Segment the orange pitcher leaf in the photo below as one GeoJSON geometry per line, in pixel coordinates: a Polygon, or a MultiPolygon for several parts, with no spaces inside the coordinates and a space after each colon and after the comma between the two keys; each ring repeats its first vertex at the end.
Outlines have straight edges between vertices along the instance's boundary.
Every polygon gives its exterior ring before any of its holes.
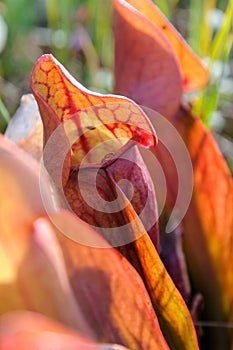
{"type": "Polygon", "coordinates": [[[49,349],[56,350],[64,349],[71,350],[75,350],[79,349],[86,350],[99,350],[104,349],[127,350],[125,347],[114,344],[104,344],[96,343],[71,329],[66,326],[37,313],[26,311],[22,312],[13,312],[0,317],[0,338],[1,350],[29,350],[36,349],[45,350],[49,349]]]}
{"type": "MultiPolygon", "coordinates": [[[[127,1],[123,0],[114,0],[114,30],[115,52],[115,92],[118,94],[123,94],[142,104],[150,107],[169,118],[175,114],[179,107],[182,95],[182,76],[181,69],[173,48],[159,27],[153,23],[127,1]]],[[[147,3],[142,2],[144,7],[147,3]]]]}
{"type": "Polygon", "coordinates": [[[82,161],[86,164],[101,164],[102,161],[109,152],[109,143],[111,140],[111,149],[114,154],[123,146],[131,140],[133,140],[146,147],[151,147],[155,145],[156,141],[155,133],[151,126],[149,121],[143,111],[132,101],[126,98],[112,95],[102,95],[88,90],[75,80],[57,60],[51,55],[43,55],[36,63],[31,74],[31,87],[39,106],[44,125],[45,137],[45,144],[61,122],[71,145],[71,158],[72,166],[78,166],[82,161]]]}
{"type": "MultiPolygon", "coordinates": [[[[232,277],[233,265],[232,254],[233,214],[233,181],[226,163],[210,131],[206,130],[202,122],[193,116],[189,110],[181,107],[180,111],[174,119],[174,125],[182,137],[190,153],[194,174],[194,185],[192,197],[185,216],[182,222],[183,242],[190,275],[196,293],[201,293],[204,298],[204,304],[203,317],[214,322],[233,322],[232,303],[233,299],[232,286],[232,277]]],[[[167,203],[164,211],[169,215],[175,203],[177,194],[177,184],[174,180],[177,169],[168,162],[168,151],[159,146],[152,150],[158,159],[168,179],[167,184],[167,203]]],[[[218,347],[222,348],[226,346],[227,337],[225,328],[204,330],[209,333],[211,344],[216,343],[218,347]]],[[[157,125],[157,121],[151,113],[152,124],[157,125]]],[[[148,159],[144,157],[146,164],[148,159]]]]}
{"type": "MultiPolygon", "coordinates": [[[[195,223],[201,230],[202,234],[208,245],[208,251],[217,275],[217,279],[220,287],[224,313],[228,318],[230,322],[233,322],[233,310],[232,306],[233,300],[232,280],[233,262],[232,256],[233,214],[233,181],[226,163],[211,132],[205,129],[201,121],[194,118],[188,110],[182,109],[177,117],[175,125],[180,132],[189,150],[193,165],[194,173],[194,192],[192,202],[193,211],[198,213],[198,219],[195,223]]],[[[188,255],[192,256],[191,240],[192,235],[187,233],[185,239],[187,242],[188,255]]],[[[193,230],[195,226],[188,227],[188,218],[184,223],[187,230],[193,230]]],[[[210,310],[213,306],[209,305],[210,310]]]]}
{"type": "Polygon", "coordinates": [[[157,6],[150,0],[119,0],[114,0],[117,2],[126,2],[129,4],[142,14],[146,19],[154,24],[165,36],[168,40],[174,51],[174,53],[179,63],[182,72],[183,82],[183,91],[187,92],[188,91],[198,90],[199,89],[205,87],[208,82],[208,70],[200,60],[194,53],[182,37],[177,31],[174,27],[166,18],[161,12],[157,6]]]}
{"type": "MultiPolygon", "coordinates": [[[[67,96],[71,96],[66,102],[64,109],[64,116],[61,117],[66,134],[71,139],[74,134],[75,143],[72,147],[71,156],[73,160],[72,166],[80,164],[75,161],[85,156],[81,163],[87,168],[94,165],[99,165],[105,168],[114,162],[119,163],[118,159],[126,157],[127,147],[121,147],[131,139],[149,147],[155,146],[156,140],[145,113],[133,102],[125,98],[111,95],[105,96],[88,91],[72,78],[58,62],[50,55],[40,57],[34,68],[32,74],[32,88],[38,101],[41,112],[45,131],[49,127],[46,122],[47,112],[56,112],[55,103],[51,103],[50,98],[43,95],[40,79],[46,79],[46,86],[54,91],[54,85],[50,86],[51,70],[53,74],[53,81],[62,81],[67,96]],[[86,128],[85,134],[80,135],[76,141],[79,123],[81,129],[86,128]],[[43,73],[48,72],[48,79],[43,73]],[[111,125],[115,125],[111,132],[111,125]],[[119,153],[115,154],[120,147],[119,153]],[[134,128],[135,132],[131,133],[134,128]]],[[[49,173],[55,182],[60,188],[60,193],[64,193],[65,199],[77,215],[90,224],[96,223],[99,229],[103,226],[118,227],[120,221],[122,225],[130,223],[129,219],[123,218],[114,220],[115,213],[103,215],[97,208],[100,201],[99,196],[95,189],[95,175],[99,172],[93,168],[79,171],[73,167],[71,172],[63,183],[59,182],[59,171],[62,167],[65,155],[69,150],[69,146],[64,139],[63,128],[60,135],[59,127],[55,134],[51,135],[45,146],[43,155],[49,173]],[[95,202],[92,206],[86,205],[83,196],[90,197],[95,202]],[[84,183],[80,184],[81,176],[84,183]]],[[[125,164],[122,168],[128,169],[128,175],[132,176],[131,165],[139,162],[137,175],[138,181],[134,172],[134,184],[138,187],[137,196],[144,197],[144,202],[150,192],[149,208],[144,216],[144,221],[149,221],[145,216],[150,216],[155,219],[153,223],[149,228],[154,243],[158,248],[158,237],[156,203],[155,195],[149,180],[149,175],[143,163],[136,154],[131,156],[131,163],[125,164]]],[[[109,199],[114,196],[109,185],[104,179],[100,170],[98,192],[105,191],[105,186],[109,192],[109,199]]],[[[137,199],[138,212],[145,206],[137,199]]],[[[52,113],[49,118],[53,118],[52,113]]]]}

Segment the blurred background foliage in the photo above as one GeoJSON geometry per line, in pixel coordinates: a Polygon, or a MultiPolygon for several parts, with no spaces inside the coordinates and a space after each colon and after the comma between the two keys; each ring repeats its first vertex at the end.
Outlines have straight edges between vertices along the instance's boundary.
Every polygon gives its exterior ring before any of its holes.
{"type": "MultiPolygon", "coordinates": [[[[113,85],[113,49],[111,7],[111,0],[12,0],[0,1],[0,131],[3,131],[19,104],[22,94],[30,92],[29,83],[30,72],[37,58],[44,53],[51,52],[78,80],[91,89],[103,92],[111,92],[113,85]]],[[[197,93],[186,96],[186,100],[192,104],[194,112],[201,117],[206,125],[214,130],[221,149],[231,168],[233,161],[232,141],[233,137],[233,61],[232,46],[233,0],[153,0],[185,38],[193,49],[203,60],[210,69],[210,83],[208,87],[197,93]]]]}

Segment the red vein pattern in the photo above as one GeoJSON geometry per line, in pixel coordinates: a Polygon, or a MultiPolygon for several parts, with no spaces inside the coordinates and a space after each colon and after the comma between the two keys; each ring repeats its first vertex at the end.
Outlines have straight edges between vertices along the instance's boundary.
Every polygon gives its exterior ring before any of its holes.
{"type": "Polygon", "coordinates": [[[47,134],[47,139],[59,124],[63,122],[68,139],[76,131],[76,141],[72,143],[71,157],[73,166],[79,166],[84,157],[88,163],[100,163],[109,152],[109,148],[115,153],[130,140],[135,141],[145,147],[149,148],[154,146],[157,141],[155,133],[149,121],[143,111],[132,101],[126,98],[113,95],[103,95],[89,91],[74,79],[56,59],[51,55],[44,55],[37,61],[32,72],[31,79],[31,87],[39,105],[40,109],[50,109],[50,118],[45,118],[46,113],[42,113],[43,122],[46,129],[52,129],[47,134]],[[53,119],[57,121],[54,125],[51,121],[51,115],[53,115],[53,119]],[[87,153],[96,148],[94,153],[89,154],[87,153]],[[112,141],[109,147],[109,139],[112,141]]]}

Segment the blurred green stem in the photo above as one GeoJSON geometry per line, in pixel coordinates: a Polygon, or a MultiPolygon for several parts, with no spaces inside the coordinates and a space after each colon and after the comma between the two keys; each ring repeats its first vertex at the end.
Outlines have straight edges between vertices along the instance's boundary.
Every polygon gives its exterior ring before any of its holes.
{"type": "Polygon", "coordinates": [[[57,0],[46,0],[46,8],[48,25],[50,29],[56,30],[58,27],[58,23],[60,22],[59,17],[59,5],[57,0]]]}
{"type": "Polygon", "coordinates": [[[8,124],[10,120],[10,116],[8,111],[1,99],[0,97],[0,132],[4,132],[3,131],[8,124]]]}
{"type": "MultiPolygon", "coordinates": [[[[232,45],[232,32],[233,10],[233,0],[229,0],[225,13],[225,18],[220,28],[213,39],[209,42],[209,46],[202,52],[209,53],[209,61],[208,66],[210,73],[210,83],[205,89],[200,92],[199,96],[194,105],[193,109],[195,114],[201,116],[204,123],[207,127],[210,125],[211,119],[213,112],[217,110],[218,103],[220,91],[220,87],[223,77],[225,68],[228,61],[232,45]],[[217,77],[214,75],[217,62],[219,65],[221,70],[217,77]]],[[[200,33],[203,41],[203,37],[204,33],[200,33]]],[[[213,0],[207,0],[209,3],[213,0]]]]}

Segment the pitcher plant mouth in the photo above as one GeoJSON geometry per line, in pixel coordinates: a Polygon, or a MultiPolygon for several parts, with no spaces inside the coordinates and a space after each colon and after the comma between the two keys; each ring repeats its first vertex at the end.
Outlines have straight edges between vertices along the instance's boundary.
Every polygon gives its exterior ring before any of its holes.
{"type": "Polygon", "coordinates": [[[135,102],[122,96],[110,95],[104,95],[93,92],[87,89],[74,79],[60,63],[51,54],[47,54],[39,58],[34,67],[31,76],[31,89],[34,94],[40,109],[43,121],[45,133],[44,143],[47,143],[48,139],[55,130],[58,125],[63,124],[65,133],[71,146],[71,167],[78,167],[85,157],[87,165],[94,166],[101,166],[103,161],[109,157],[111,153],[115,154],[131,140],[147,148],[154,147],[157,142],[156,134],[147,116],[135,102]],[[96,148],[95,156],[90,157],[89,152],[96,148]]]}

